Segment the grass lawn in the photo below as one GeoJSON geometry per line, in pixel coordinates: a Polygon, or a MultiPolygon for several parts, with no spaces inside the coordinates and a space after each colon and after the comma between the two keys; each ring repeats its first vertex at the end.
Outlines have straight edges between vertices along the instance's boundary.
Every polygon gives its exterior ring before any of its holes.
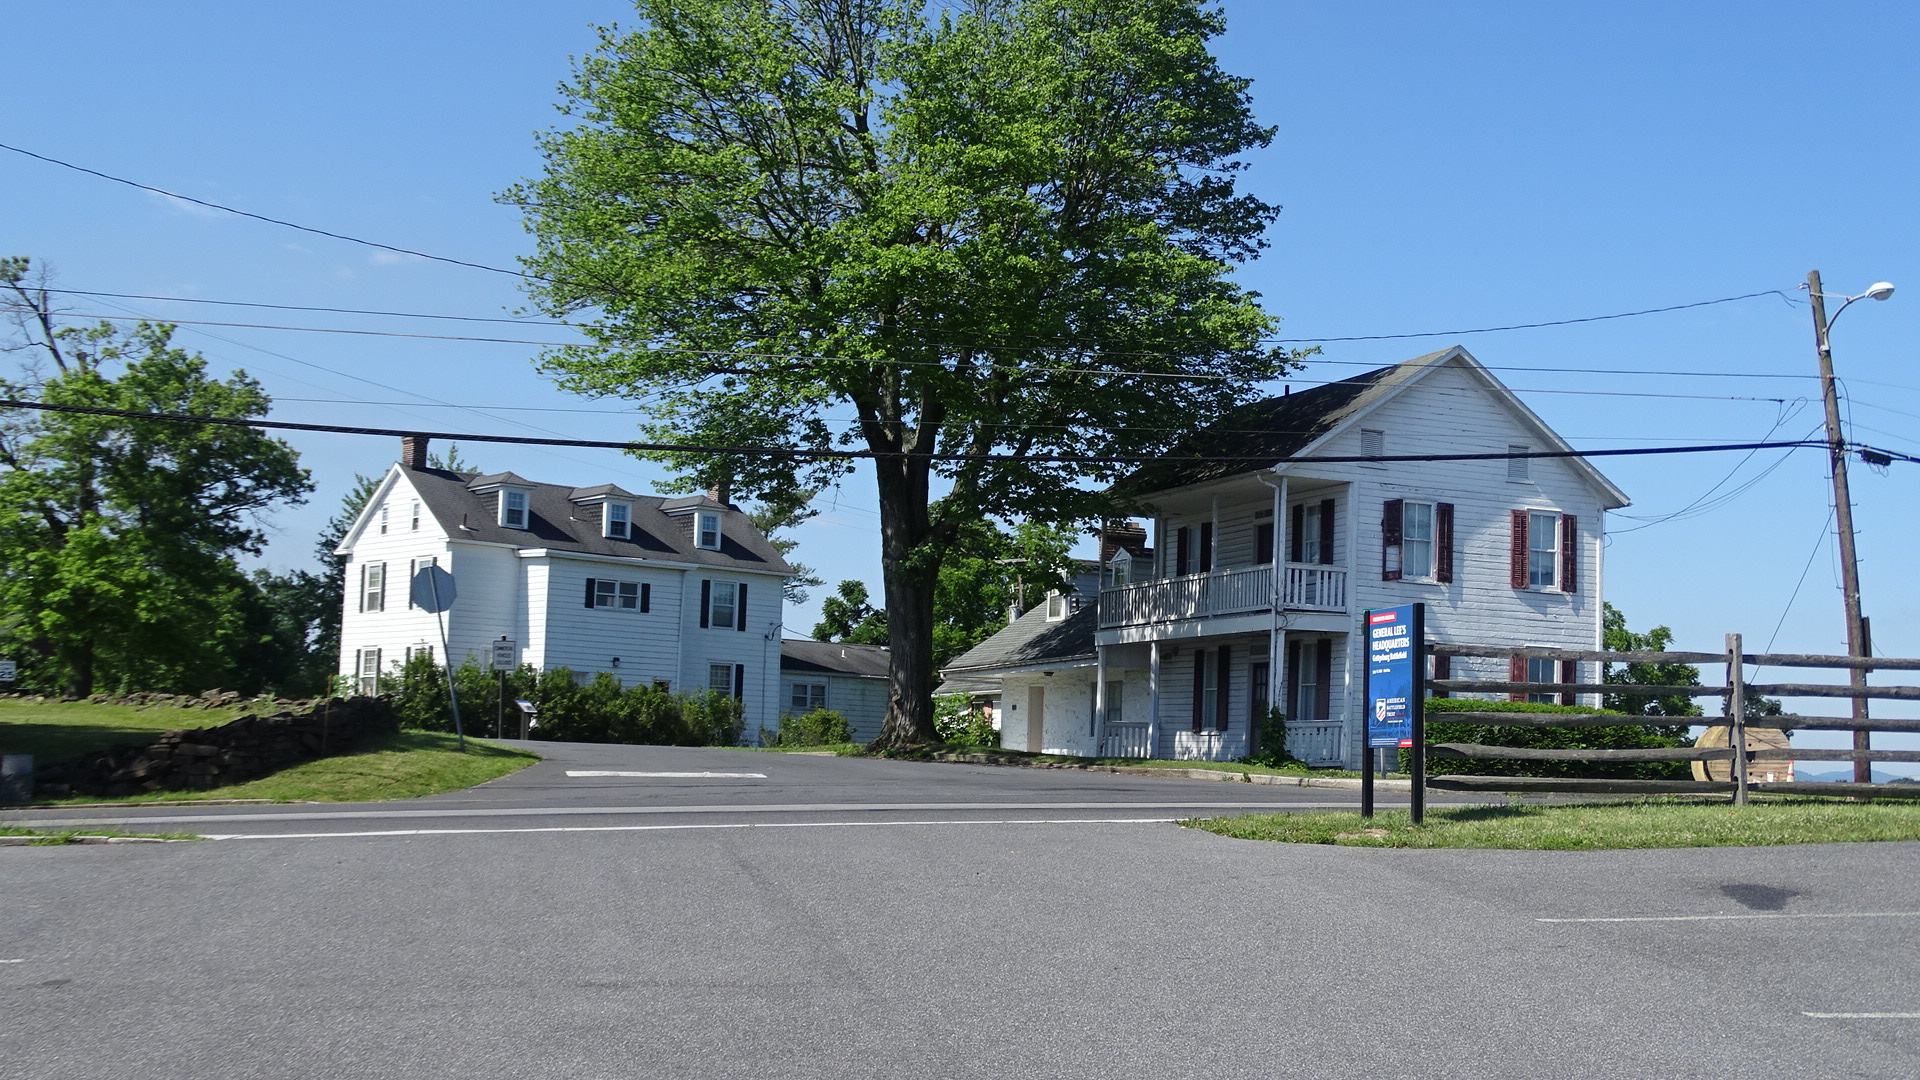
{"type": "MultiPolygon", "coordinates": [[[[373,740],[360,751],[303,762],[257,780],[215,788],[149,793],[110,801],[131,803],[174,800],[251,799],[285,802],[352,802],[405,799],[468,788],[520,770],[540,760],[539,755],[468,738],[464,755],[459,751],[453,734],[407,731],[373,740]]],[[[84,797],[64,801],[74,803],[102,801],[84,797]]]]}
{"type": "Polygon", "coordinates": [[[150,742],[164,731],[220,726],[252,710],[238,705],[214,709],[93,704],[85,702],[33,702],[25,698],[0,697],[0,754],[32,754],[38,763],[51,763],[129,743],[150,742]]]}
{"type": "Polygon", "coordinates": [[[1424,825],[1413,826],[1408,811],[1383,812],[1366,821],[1355,812],[1258,814],[1182,822],[1186,826],[1240,839],[1366,847],[1576,850],[1772,845],[1839,842],[1920,840],[1920,805],[1778,799],[1736,808],[1728,804],[1652,799],[1608,804],[1559,804],[1429,808],[1424,825]]]}

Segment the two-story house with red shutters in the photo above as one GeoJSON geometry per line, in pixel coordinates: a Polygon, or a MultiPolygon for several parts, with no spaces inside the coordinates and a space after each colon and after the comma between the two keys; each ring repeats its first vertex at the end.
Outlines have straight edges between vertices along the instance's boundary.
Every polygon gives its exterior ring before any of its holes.
{"type": "Polygon", "coordinates": [[[793,571],[744,513],[712,495],[665,497],[633,494],[610,484],[579,488],[533,482],[510,472],[484,475],[428,467],[425,438],[403,439],[402,460],[391,467],[336,550],[346,557],[340,672],[364,692],[374,692],[393,667],[419,652],[438,656],[442,637],[436,616],[412,603],[408,583],[422,566],[436,564],[454,575],[457,599],[446,615],[447,652],[456,665],[470,658],[486,666],[495,640],[513,640],[518,660],[543,670],[564,666],[583,679],[604,672],[626,684],[659,683],[678,693],[713,689],[743,701],[747,732],[776,727],[784,702],[780,680],[783,580],[793,571]]]}
{"type": "MultiPolygon", "coordinates": [[[[1241,408],[1127,479],[1121,488],[1151,512],[1151,528],[1109,529],[1101,548],[1105,569],[1099,594],[1038,607],[946,668],[953,677],[996,678],[1004,746],[1082,755],[1227,760],[1245,755],[1270,702],[1286,714],[1289,752],[1314,764],[1359,764],[1364,611],[1424,601],[1431,641],[1593,649],[1601,646],[1604,512],[1627,505],[1626,496],[1584,459],[1569,446],[1465,350],[1457,347],[1241,408]]],[[[1508,669],[1438,672],[1463,677],[1598,681],[1598,672],[1554,668],[1551,661],[1520,661],[1508,669]]]]}

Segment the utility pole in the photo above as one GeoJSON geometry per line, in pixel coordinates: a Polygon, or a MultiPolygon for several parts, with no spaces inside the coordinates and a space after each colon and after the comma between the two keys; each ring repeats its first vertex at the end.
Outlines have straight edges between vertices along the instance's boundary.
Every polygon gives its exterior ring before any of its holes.
{"type": "MultiPolygon", "coordinates": [[[[1849,657],[1869,656],[1862,607],[1846,461],[1847,451],[1841,428],[1829,340],[1830,324],[1826,315],[1820,275],[1816,269],[1808,274],[1808,285],[1815,330],[1833,489],[1839,548],[1849,657]]],[[[1856,695],[1852,700],[1852,718],[1863,726],[1868,720],[1868,698],[1856,695]]],[[[1871,761],[1860,758],[1854,762],[1854,782],[1871,783],[1871,761]]],[[[1853,749],[1858,752],[1870,751],[1870,732],[1857,729],[1853,735],[1853,749]]],[[[1863,691],[1867,684],[1865,668],[1850,669],[1850,686],[1863,691]]]]}

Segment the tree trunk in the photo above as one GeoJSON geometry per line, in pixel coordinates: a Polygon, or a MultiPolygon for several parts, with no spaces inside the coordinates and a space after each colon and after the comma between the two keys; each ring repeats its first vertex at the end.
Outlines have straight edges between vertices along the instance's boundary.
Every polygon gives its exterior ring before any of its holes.
{"type": "Polygon", "coordinates": [[[95,651],[93,638],[89,636],[59,650],[64,655],[67,674],[65,689],[66,696],[74,698],[84,698],[92,694],[94,686],[95,651]]]}
{"type": "Polygon", "coordinates": [[[927,463],[910,455],[876,462],[882,530],[882,564],[890,654],[888,707],[879,736],[869,746],[875,750],[938,742],[932,698],[936,675],[933,664],[934,597],[941,555],[933,541],[928,509],[927,463]]]}

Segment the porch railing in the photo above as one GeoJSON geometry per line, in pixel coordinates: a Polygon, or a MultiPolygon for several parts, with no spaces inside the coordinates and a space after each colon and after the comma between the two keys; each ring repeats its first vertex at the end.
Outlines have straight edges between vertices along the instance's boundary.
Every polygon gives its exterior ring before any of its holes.
{"type": "Polygon", "coordinates": [[[1098,756],[1105,757],[1134,758],[1146,759],[1153,757],[1150,739],[1151,728],[1149,724],[1142,722],[1115,722],[1107,724],[1098,756]]]}
{"type": "Polygon", "coordinates": [[[1289,755],[1314,767],[1337,767],[1345,764],[1345,725],[1338,721],[1291,721],[1286,724],[1286,748],[1289,755]]]}
{"type": "MultiPolygon", "coordinates": [[[[1275,598],[1272,566],[1263,565],[1130,583],[1100,591],[1099,626],[1108,628],[1272,610],[1275,598]]],[[[1324,565],[1287,563],[1281,576],[1282,590],[1278,599],[1283,609],[1341,613],[1346,610],[1346,569],[1324,565]]]]}

